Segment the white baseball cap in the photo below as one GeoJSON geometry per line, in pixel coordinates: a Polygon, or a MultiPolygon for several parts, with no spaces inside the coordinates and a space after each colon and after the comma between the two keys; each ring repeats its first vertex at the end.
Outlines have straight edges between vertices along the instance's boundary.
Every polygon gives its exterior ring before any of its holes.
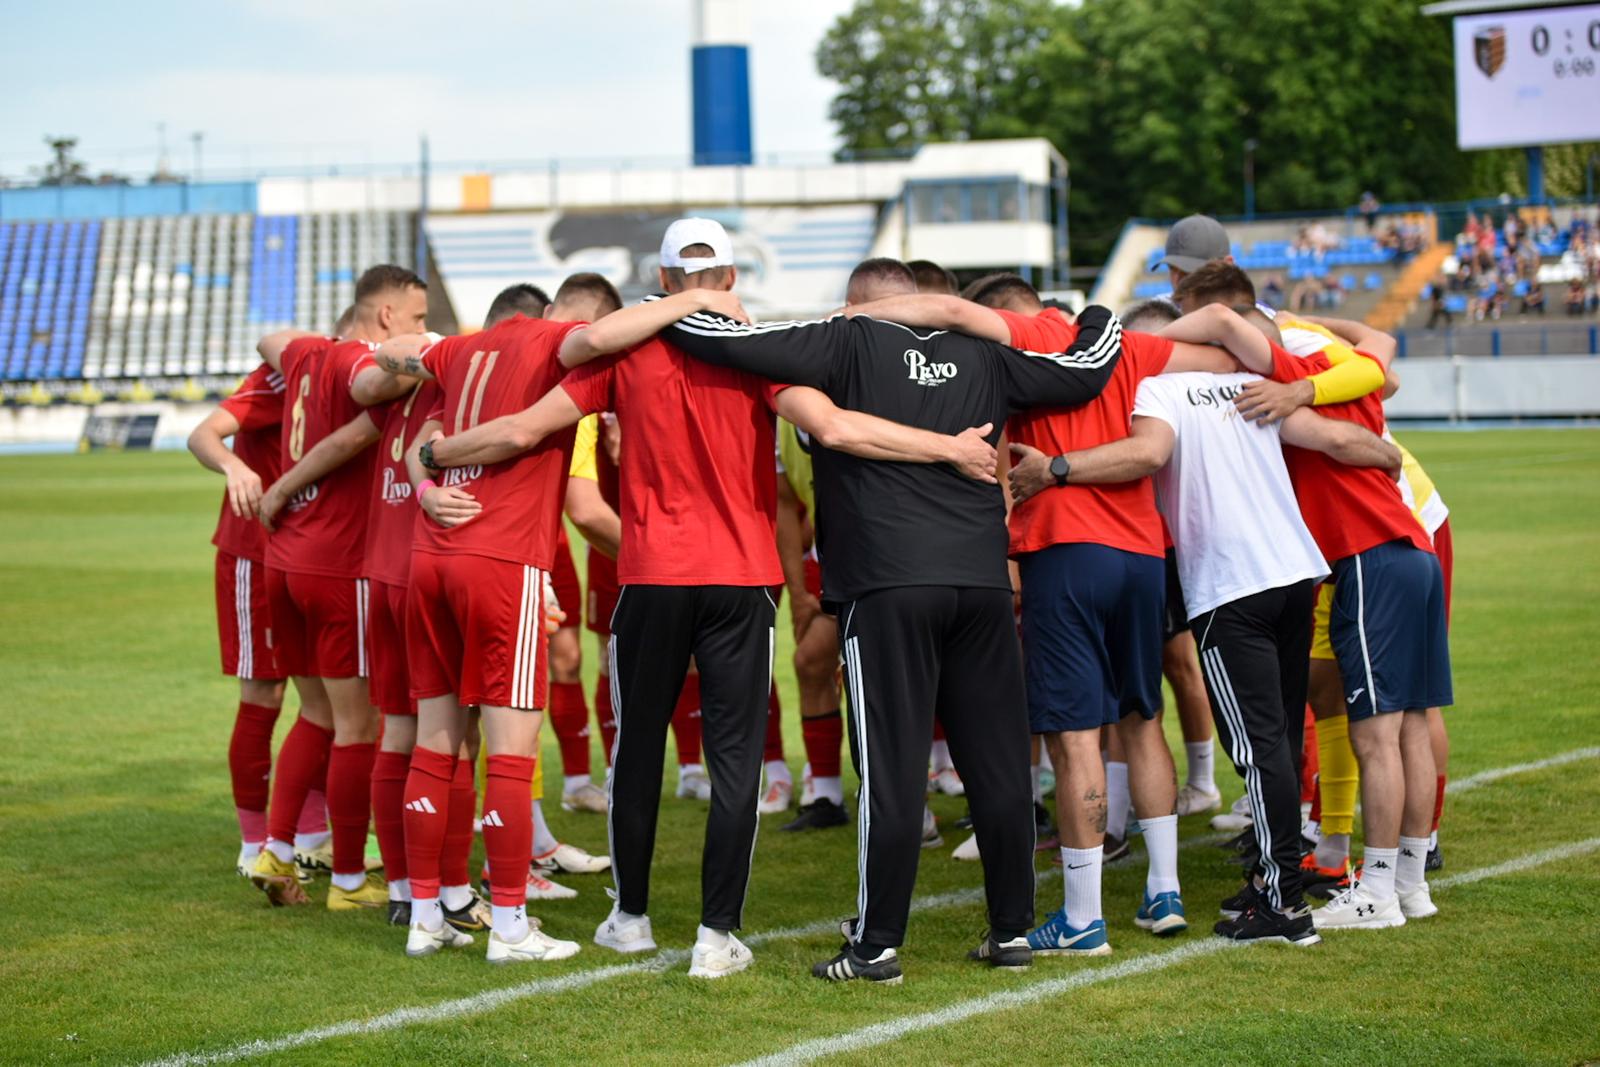
{"type": "Polygon", "coordinates": [[[660,266],[681,269],[690,274],[721,266],[730,266],[734,264],[732,244],[727,232],[719,222],[706,218],[690,217],[676,220],[667,229],[662,241],[660,252],[660,266]],[[698,244],[708,246],[714,251],[710,257],[682,257],[682,249],[698,244]]]}

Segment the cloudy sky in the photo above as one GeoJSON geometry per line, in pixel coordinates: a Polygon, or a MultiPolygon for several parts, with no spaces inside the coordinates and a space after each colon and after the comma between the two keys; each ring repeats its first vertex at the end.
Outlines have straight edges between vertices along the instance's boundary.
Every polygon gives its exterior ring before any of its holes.
{"type": "MultiPolygon", "coordinates": [[[[0,73],[0,173],[18,178],[45,159],[44,135],[76,135],[89,166],[145,177],[155,166],[162,122],[173,169],[187,173],[193,157],[192,132],[202,131],[205,173],[411,161],[419,134],[427,133],[436,162],[684,156],[690,149],[689,50],[693,31],[692,0],[501,0],[380,0],[159,0],[141,5],[89,0],[67,4],[0,0],[5,35],[13,44],[0,73]]],[[[758,155],[827,153],[836,143],[825,112],[834,86],[816,75],[812,56],[819,38],[850,0],[751,0],[754,137],[758,155]]]]}

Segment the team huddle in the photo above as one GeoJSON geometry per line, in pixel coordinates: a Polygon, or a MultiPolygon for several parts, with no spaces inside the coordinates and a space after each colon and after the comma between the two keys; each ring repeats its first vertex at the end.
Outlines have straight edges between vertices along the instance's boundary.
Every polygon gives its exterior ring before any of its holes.
{"type": "Polygon", "coordinates": [[[857,776],[858,894],[837,954],[812,968],[820,980],[897,982],[920,849],[939,842],[928,791],[964,794],[972,833],[954,855],[982,863],[990,928],[969,957],[1013,969],[1040,955],[1109,954],[1101,874],[1142,833],[1149,867],[1134,926],[1166,938],[1188,928],[1178,875],[1178,817],[1218,809],[1211,728],[1246,785],[1243,799],[1213,824],[1232,828],[1247,878],[1214,927],[1220,937],[1314,945],[1326,929],[1388,927],[1435,914],[1424,872],[1435,865],[1447,749],[1440,709],[1453,701],[1446,630],[1451,562],[1448,513],[1419,466],[1386,432],[1382,401],[1395,388],[1393,339],[1362,324],[1264,312],[1217,222],[1193,215],[1168,237],[1173,298],[1067,316],[1015,274],[988,275],[959,292],[946,270],[877,257],[854,269],[842,311],[822,321],[752,323],[738,301],[731,240],[714,220],[678,219],[661,240],[660,296],[628,308],[603,276],[573,274],[552,297],[523,284],[497,296],[478,334],[425,334],[426,283],[402,267],[370,268],[332,336],[285,329],[260,340],[263,365],[192,434],[190,449],[229,481],[215,540],[222,665],[241,685],[229,756],[242,842],[237,868],[276,905],[308,905],[311,878],[326,871],[330,910],[385,909],[413,958],[486,939],[490,963],[566,959],[580,950],[526,913],[528,901],[577,895],[551,877],[611,871],[614,903],[591,940],[621,954],[657,949],[647,909],[668,729],[677,736],[679,796],[708,801],[700,911],[689,974],[722,978],[752,964],[740,930],[760,816],[800,804],[791,832],[847,825],[839,752],[847,726],[857,776]],[[539,737],[546,711],[561,748],[565,809],[606,815],[609,857],[556,840],[544,819],[539,737]],[[789,594],[806,765],[798,798],[784,762],[772,662],[779,599],[789,594]],[[578,624],[606,640],[594,704],[609,766],[592,778],[578,624]],[[1034,855],[1050,848],[1063,868],[1062,907],[1036,918],[1034,855]],[[1161,728],[1163,672],[1176,695],[1189,769],[1182,790],[1161,728]],[[270,746],[287,678],[301,709],[273,761],[270,746]],[[587,599],[578,582],[563,517],[589,542],[587,599]],[[1365,852],[1353,868],[1349,849],[1359,787],[1365,852]],[[479,834],[488,863],[475,884],[469,858],[479,834]],[[1046,767],[1055,779],[1055,827],[1043,806],[1046,767]]]}

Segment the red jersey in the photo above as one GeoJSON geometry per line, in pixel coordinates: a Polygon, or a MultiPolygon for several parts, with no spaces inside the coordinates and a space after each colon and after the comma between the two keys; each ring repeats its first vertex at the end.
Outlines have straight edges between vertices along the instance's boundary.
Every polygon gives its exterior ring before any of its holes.
{"type": "MultiPolygon", "coordinates": [[[[1399,487],[1386,472],[1377,468],[1348,466],[1320,452],[1285,445],[1284,455],[1304,521],[1325,558],[1331,563],[1387,542],[1403,538],[1422,550],[1433,552],[1432,542],[1401,495],[1399,487]]],[[[1322,406],[1316,409],[1322,416],[1350,421],[1381,436],[1385,426],[1380,394],[1373,393],[1352,402],[1322,406]]],[[[1331,365],[1325,356],[1296,357],[1273,344],[1273,380],[1296,381],[1327,369],[1331,365]]]]}
{"type": "MultiPolygon", "coordinates": [[[[377,454],[369,447],[318,481],[297,492],[281,513],[268,543],[267,563],[286,572],[341,578],[361,577],[368,515],[368,498],[377,454]]],[[[319,441],[366,410],[351,397],[350,386],[355,374],[374,346],[363,340],[340,341],[315,337],[292,341],[284,350],[281,363],[286,384],[287,417],[282,422],[281,455],[285,470],[308,453],[319,441]]]]}
{"type": "Polygon", "coordinates": [[[439,405],[440,392],[436,382],[423,381],[409,394],[387,404],[369,501],[370,507],[365,548],[364,576],[392,585],[404,587],[409,583],[411,550],[419,509],[415,500],[405,461],[405,455],[423,424],[439,405]]]}
{"type": "Polygon", "coordinates": [[[625,354],[596,361],[573,371],[561,385],[584,413],[615,411],[621,421],[620,496],[621,540],[617,571],[621,584],[771,586],[783,581],[775,543],[776,493],[774,419],[765,397],[770,383],[755,376],[701,362],[656,338],[625,354]]]}
{"type": "MultiPolygon", "coordinates": [[[[1093,543],[1155,557],[1164,557],[1164,536],[1151,478],[1103,485],[1071,485],[1042,492],[1014,507],[1010,519],[1010,554],[1017,555],[1064,543],[1093,543]]],[[[1129,437],[1132,410],[1140,381],[1163,371],[1173,352],[1172,342],[1152,334],[1123,333],[1123,354],[1102,394],[1080,408],[1044,409],[1017,414],[1008,420],[1007,434],[1009,441],[1029,445],[1051,456],[1092,447],[1129,437]]],[[[1036,352],[1063,352],[1076,340],[1077,326],[1067,322],[1057,309],[1047,309],[1034,317],[998,310],[1009,327],[1013,347],[1036,352]]]]}
{"type": "MultiPolygon", "coordinates": [[[[415,549],[447,555],[468,554],[552,570],[575,430],[568,428],[543,440],[535,449],[498,463],[451,468],[438,475],[440,485],[458,487],[474,496],[483,510],[468,523],[447,529],[424,517],[416,524],[415,549]]],[[[529,408],[559,383],[566,372],[557,355],[566,335],[585,324],[534,319],[519,315],[474,335],[447,338],[423,352],[422,363],[438,382],[442,396],[434,411],[442,418],[445,434],[456,434],[484,422],[529,408]]]]}
{"type": "MultiPolygon", "coordinates": [[[[268,365],[262,365],[245,378],[236,392],[221,402],[220,406],[236,418],[240,428],[233,438],[232,449],[235,455],[260,477],[264,487],[270,486],[281,474],[279,430],[283,410],[284,378],[268,365]]],[[[234,556],[259,562],[264,560],[267,546],[266,530],[252,517],[239,517],[234,514],[225,491],[217,527],[212,543],[221,550],[234,556]]]]}

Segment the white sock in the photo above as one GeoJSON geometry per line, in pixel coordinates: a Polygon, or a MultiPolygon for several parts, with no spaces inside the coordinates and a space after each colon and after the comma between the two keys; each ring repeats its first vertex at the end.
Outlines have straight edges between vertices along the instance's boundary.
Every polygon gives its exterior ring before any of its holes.
{"type": "Polygon", "coordinates": [[[1321,837],[1321,832],[1320,823],[1314,820],[1306,819],[1303,823],[1301,833],[1302,837],[1314,844],[1320,843],[1321,837]]]}
{"type": "Polygon", "coordinates": [[[294,850],[305,852],[313,851],[319,848],[331,838],[331,832],[323,832],[304,834],[297,833],[294,837],[293,844],[294,850]]]}
{"type": "Polygon", "coordinates": [[[1410,891],[1425,882],[1425,863],[1428,850],[1428,837],[1409,837],[1402,835],[1399,840],[1398,858],[1395,869],[1395,886],[1398,891],[1410,891]]]}
{"type": "Polygon", "coordinates": [[[1368,846],[1364,849],[1363,860],[1363,868],[1359,881],[1368,891],[1381,900],[1393,897],[1396,892],[1395,883],[1399,849],[1395,848],[1381,849],[1368,846]]]}
{"type": "Polygon", "coordinates": [[[452,911],[457,911],[465,907],[471,902],[473,894],[470,885],[460,885],[458,886],[442,886],[440,890],[440,900],[445,907],[452,911]]]}
{"type": "Polygon", "coordinates": [[[1146,891],[1152,898],[1158,893],[1179,891],[1177,844],[1177,829],[1178,817],[1174,814],[1155,818],[1144,818],[1140,820],[1143,831],[1149,862],[1146,886],[1146,891]]]}
{"type": "Polygon", "coordinates": [[[931,766],[934,773],[954,767],[951,759],[947,740],[934,740],[931,745],[930,754],[931,766]]]}
{"type": "Polygon", "coordinates": [[[1042,778],[1042,768],[1035,764],[1030,768],[1032,796],[1035,804],[1039,804],[1043,801],[1042,778]]]}
{"type": "Polygon", "coordinates": [[[1075,928],[1081,929],[1094,921],[1103,917],[1101,907],[1101,873],[1104,847],[1096,846],[1089,849],[1062,848],[1064,896],[1064,905],[1069,924],[1075,928]]]}
{"type": "Polygon", "coordinates": [[[1336,834],[1321,832],[1314,854],[1315,865],[1325,868],[1343,868],[1348,860],[1350,853],[1350,833],[1336,834]]]}
{"type": "Polygon", "coordinates": [[[827,798],[836,805],[843,806],[842,778],[837,776],[830,777],[813,777],[810,782],[815,798],[827,798]]]}
{"type": "Polygon", "coordinates": [[[515,906],[507,907],[492,904],[492,931],[504,942],[517,942],[527,937],[529,928],[524,905],[520,904],[515,906]]]}
{"type": "Polygon", "coordinates": [[[1186,742],[1184,746],[1187,760],[1187,784],[1195,789],[1210,793],[1218,792],[1214,780],[1214,748],[1211,739],[1201,742],[1186,742]]]}
{"type": "Polygon", "coordinates": [[[543,856],[552,852],[559,846],[559,842],[551,832],[543,816],[541,802],[533,799],[532,804],[533,834],[533,855],[543,856]]]}
{"type": "Polygon", "coordinates": [[[264,846],[264,842],[242,842],[239,858],[239,862],[252,862],[258,857],[264,846]]]}
{"type": "Polygon", "coordinates": [[[331,875],[332,885],[346,891],[354,891],[361,888],[366,879],[365,872],[340,874],[336,872],[331,875]]]}
{"type": "Polygon", "coordinates": [[[707,945],[713,948],[725,948],[728,944],[730,934],[725,931],[717,931],[701,925],[697,927],[696,943],[707,945]]]}
{"type": "Polygon", "coordinates": [[[408,901],[412,900],[409,879],[392,880],[387,883],[389,899],[391,901],[408,901]]]}
{"type": "Polygon", "coordinates": [[[679,765],[679,780],[682,781],[685,776],[692,774],[705,775],[703,764],[697,763],[684,763],[679,765]]]}
{"type": "Polygon", "coordinates": [[[295,848],[291,843],[269,838],[265,845],[266,849],[282,862],[293,862],[295,848]]]}
{"type": "Polygon", "coordinates": [[[769,785],[779,782],[793,784],[792,773],[784,760],[772,760],[765,763],[766,778],[769,785]]]}
{"type": "Polygon", "coordinates": [[[565,793],[571,794],[591,784],[591,776],[587,774],[569,774],[564,777],[563,789],[565,793]]]}
{"type": "Polygon", "coordinates": [[[1436,829],[1430,833],[1429,840],[1429,850],[1430,852],[1438,848],[1438,831],[1436,829]]]}
{"type": "Polygon", "coordinates": [[[1125,838],[1130,800],[1127,763],[1108,761],[1105,765],[1107,787],[1106,792],[1107,815],[1106,834],[1119,839],[1125,838]]]}
{"type": "Polygon", "coordinates": [[[412,924],[429,931],[438,931],[443,925],[443,916],[440,901],[438,897],[424,899],[418,898],[412,900],[412,924]]]}

